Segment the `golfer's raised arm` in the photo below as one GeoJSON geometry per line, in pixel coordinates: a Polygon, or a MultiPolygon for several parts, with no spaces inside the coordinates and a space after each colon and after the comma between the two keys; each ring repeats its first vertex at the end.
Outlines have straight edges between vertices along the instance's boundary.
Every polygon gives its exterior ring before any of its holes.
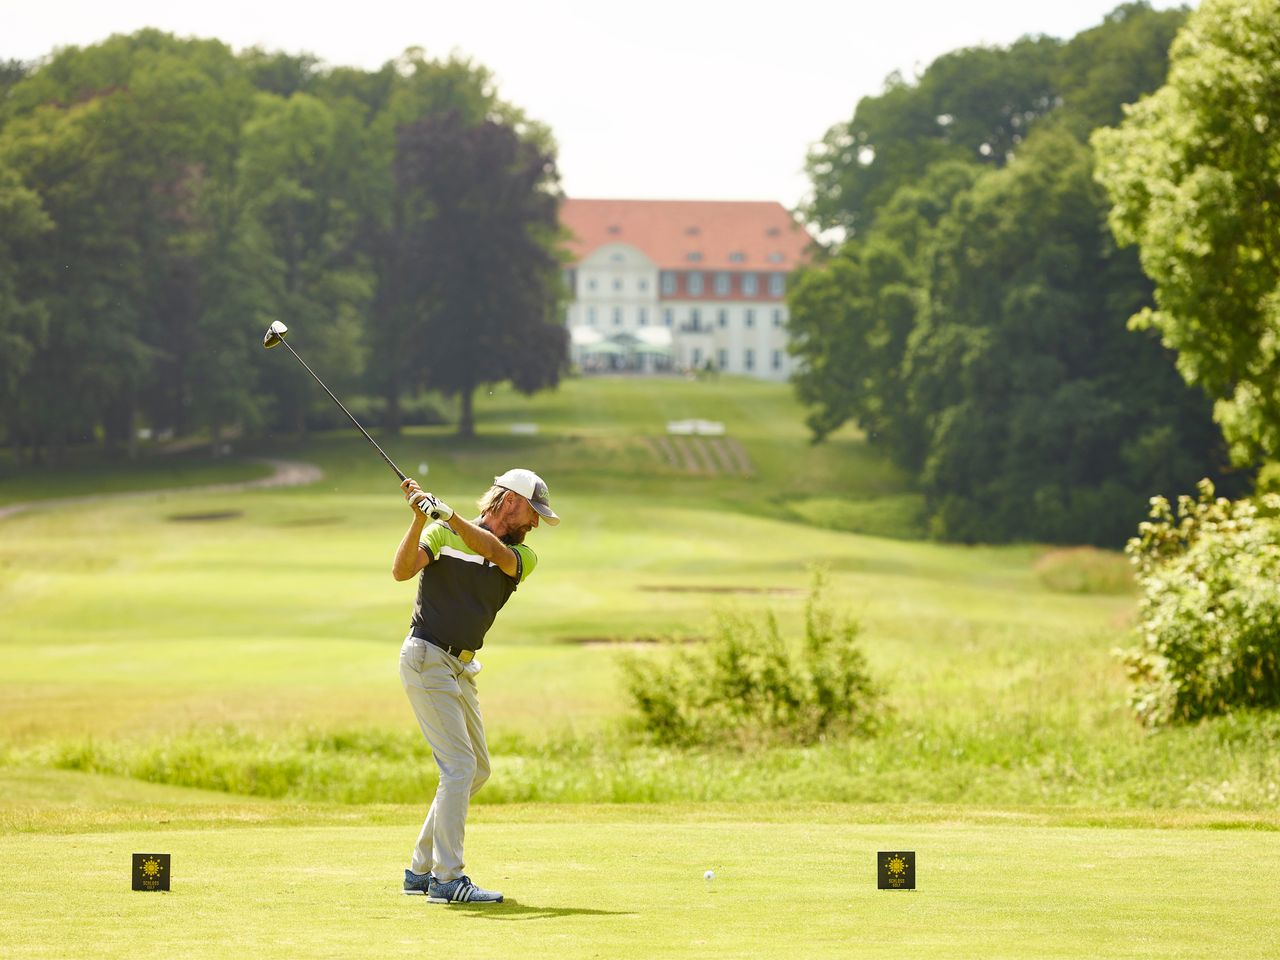
{"type": "MultiPolygon", "coordinates": [[[[393,576],[398,582],[411,579],[430,563],[431,557],[421,546],[421,535],[428,518],[415,507],[413,511],[413,518],[394,555],[392,569],[393,576]]],[[[422,492],[414,479],[407,478],[400,484],[412,506],[415,495],[422,492]]]]}

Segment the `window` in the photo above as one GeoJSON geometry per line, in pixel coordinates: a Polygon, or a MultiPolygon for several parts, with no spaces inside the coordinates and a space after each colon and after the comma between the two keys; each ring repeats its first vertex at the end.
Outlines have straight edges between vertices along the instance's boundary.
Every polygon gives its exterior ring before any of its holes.
{"type": "Polygon", "coordinates": [[[625,261],[625,258],[623,254],[619,252],[614,252],[610,257],[610,262],[620,263],[625,261]]]}
{"type": "Polygon", "coordinates": [[[661,274],[661,290],[664,295],[673,295],[676,291],[676,278],[674,273],[666,271],[661,274]]]}
{"type": "Polygon", "coordinates": [[[673,311],[670,307],[663,310],[663,321],[665,326],[669,327],[673,326],[673,311]]]}
{"type": "Polygon", "coordinates": [[[782,352],[779,350],[774,350],[772,356],[772,366],[774,370],[780,370],[782,367],[782,352]]]}
{"type": "Polygon", "coordinates": [[[698,331],[700,328],[700,311],[697,307],[690,310],[690,325],[694,331],[698,331]]]}
{"type": "Polygon", "coordinates": [[[775,251],[768,254],[767,259],[771,263],[782,263],[784,260],[784,255],[780,252],[775,251]]]}
{"type": "Polygon", "coordinates": [[[721,349],[717,353],[717,365],[720,370],[724,370],[728,368],[728,354],[727,350],[721,349]]]}
{"type": "Polygon", "coordinates": [[[587,324],[594,326],[597,321],[596,307],[590,306],[587,310],[587,324]]]}
{"type": "Polygon", "coordinates": [[[619,278],[615,278],[613,281],[612,287],[614,291],[621,291],[623,288],[623,281],[619,278]]]}
{"type": "Polygon", "coordinates": [[[769,293],[774,296],[780,296],[784,294],[785,290],[785,275],[781,273],[772,273],[769,277],[769,293]]]}
{"type": "Polygon", "coordinates": [[[754,313],[754,309],[749,308],[745,310],[744,321],[746,328],[753,328],[755,318],[754,313]]]}
{"type": "Polygon", "coordinates": [[[687,287],[688,293],[692,296],[700,296],[703,292],[703,274],[700,272],[692,272],[688,274],[687,283],[687,287]]]}
{"type": "Polygon", "coordinates": [[[750,349],[745,349],[743,357],[744,369],[749,371],[754,369],[754,352],[750,349]]]}
{"type": "Polygon", "coordinates": [[[638,326],[647,326],[647,308],[642,307],[638,309],[638,326]]]}
{"type": "Polygon", "coordinates": [[[595,291],[597,286],[595,278],[590,278],[587,282],[587,289],[590,291],[595,291]]]}
{"type": "Polygon", "coordinates": [[[741,282],[742,286],[742,293],[749,296],[756,295],[757,291],[757,277],[755,273],[743,273],[741,282]]]}
{"type": "Polygon", "coordinates": [[[730,252],[729,260],[736,263],[745,261],[746,257],[745,253],[738,251],[730,252]]]}
{"type": "Polygon", "coordinates": [[[716,272],[714,280],[714,288],[715,294],[723,296],[730,294],[730,278],[728,272],[716,272]]]}
{"type": "Polygon", "coordinates": [[[717,325],[722,328],[727,326],[728,314],[727,309],[722,308],[717,311],[717,325]]]}
{"type": "Polygon", "coordinates": [[[622,325],[623,320],[623,311],[621,307],[614,307],[612,315],[613,323],[616,326],[622,325]]]}
{"type": "Polygon", "coordinates": [[[784,310],[780,309],[774,309],[772,313],[773,327],[782,327],[784,324],[784,310]]]}
{"type": "Polygon", "coordinates": [[[637,286],[639,291],[643,292],[647,291],[648,284],[647,283],[647,279],[643,278],[638,280],[637,286]]]}
{"type": "Polygon", "coordinates": [[[696,251],[691,251],[686,254],[686,260],[693,262],[700,262],[703,258],[702,252],[696,251]]]}
{"type": "Polygon", "coordinates": [[[702,353],[700,348],[694,348],[692,352],[692,361],[691,366],[695,368],[700,367],[702,359],[702,353]]]}

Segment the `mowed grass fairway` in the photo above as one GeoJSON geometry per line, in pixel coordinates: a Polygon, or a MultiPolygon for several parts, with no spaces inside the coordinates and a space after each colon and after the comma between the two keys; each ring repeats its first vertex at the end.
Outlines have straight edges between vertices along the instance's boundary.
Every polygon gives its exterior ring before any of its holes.
{"type": "MultiPolygon", "coordinates": [[[[0,520],[0,956],[118,956],[181,951],[190,956],[400,956],[442,949],[471,956],[1276,957],[1275,915],[1280,899],[1280,719],[1248,714],[1150,736],[1131,721],[1114,647],[1130,643],[1133,594],[1050,590],[1040,547],[964,548],[922,541],[918,499],[905,479],[850,431],[812,448],[786,387],[750,381],[571,380],[554,393],[526,400],[504,390],[478,396],[479,437],[459,442],[444,428],[418,428],[383,444],[403,468],[456,507],[469,509],[492,475],[517,464],[541,471],[565,523],[530,536],[541,562],[492,630],[479,677],[495,772],[473,806],[467,861],[476,881],[503,889],[513,902],[486,914],[398,896],[399,877],[436,779],[395,673],[414,588],[390,579],[390,558],[410,518],[389,470],[354,431],[247,443],[237,454],[316,462],[326,479],[308,488],[175,494],[38,507],[0,520]],[[774,612],[789,631],[798,629],[814,566],[826,570],[833,604],[853,616],[890,712],[878,738],[754,752],[659,750],[628,730],[619,656],[676,656],[715,631],[717,615],[774,612]],[[172,852],[176,889],[167,896],[128,891],[130,852],[172,852]],[[913,894],[875,890],[876,850],[916,849],[921,889],[913,894]],[[721,420],[741,452],[707,438],[665,438],[667,419],[721,420]]],[[[183,484],[258,477],[264,468],[241,459],[204,468],[184,460],[183,484]]],[[[22,474],[0,478],[0,504],[77,490],[22,474]]],[[[130,467],[112,467],[108,487],[131,489],[130,467]]],[[[156,469],[138,468],[139,487],[155,487],[156,469]]]]}

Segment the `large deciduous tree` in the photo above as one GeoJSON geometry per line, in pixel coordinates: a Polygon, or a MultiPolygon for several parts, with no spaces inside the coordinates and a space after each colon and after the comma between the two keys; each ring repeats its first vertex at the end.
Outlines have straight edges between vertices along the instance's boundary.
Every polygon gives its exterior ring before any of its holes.
{"type": "MultiPolygon", "coordinates": [[[[44,302],[27,294],[25,279],[30,267],[24,252],[52,227],[51,222],[41,207],[39,197],[21,183],[15,172],[0,165],[0,260],[0,397],[13,398],[35,352],[35,344],[40,341],[47,316],[44,302]]],[[[2,417],[9,430],[18,431],[22,427],[14,404],[5,403],[2,417]]]]}
{"type": "Polygon", "coordinates": [[[854,242],[846,243],[830,260],[799,271],[789,288],[791,351],[801,362],[793,380],[799,400],[811,409],[806,421],[816,442],[851,420],[902,462],[919,465],[919,428],[906,403],[907,372],[903,365],[909,340],[924,302],[928,257],[936,228],[958,194],[970,188],[983,169],[979,165],[947,160],[934,166],[918,180],[900,187],[872,225],[854,242]]]}
{"type": "MultiPolygon", "coordinates": [[[[287,98],[260,93],[253,114],[245,126],[238,175],[239,191],[250,218],[261,294],[253,314],[264,327],[268,320],[281,320],[307,339],[308,351],[335,387],[352,386],[363,371],[364,323],[375,279],[367,258],[358,248],[360,182],[366,174],[360,110],[347,99],[331,104],[304,92],[287,98]]],[[[265,388],[281,410],[283,421],[303,431],[308,408],[329,402],[316,392],[308,375],[296,365],[274,371],[265,388]]]]}
{"type": "Polygon", "coordinates": [[[891,75],[882,94],[861,99],[851,120],[832,127],[807,158],[807,169],[815,190],[805,213],[822,228],[843,228],[851,235],[870,226],[879,210],[900,187],[921,177],[930,166],[943,161],[982,163],[994,167],[1003,165],[1033,122],[1056,105],[1052,75],[1060,41],[1043,38],[1025,38],[1007,49],[973,48],[954,51],[936,59],[913,84],[897,74],[891,75]]]}
{"type": "Polygon", "coordinates": [[[1155,303],[1134,313],[1132,326],[1158,331],[1165,344],[1175,350],[1181,375],[1218,399],[1215,413],[1238,464],[1280,455],[1280,6],[1272,0],[1205,0],[1173,43],[1167,83],[1131,108],[1120,127],[1097,132],[1092,140],[1099,157],[1098,175],[1112,199],[1111,226],[1121,244],[1137,244],[1144,270],[1155,281],[1155,303]]]}
{"type": "Polygon", "coordinates": [[[1117,8],[1102,24],[1067,41],[1025,40],[1006,50],[958,51],[931,63],[914,86],[895,79],[881,97],[862,100],[851,123],[836,127],[810,158],[815,198],[810,212],[822,226],[846,228],[846,239],[829,259],[801,272],[788,291],[794,352],[802,359],[794,381],[816,441],[851,420],[921,482],[936,535],[961,540],[1045,539],[1119,545],[1153,492],[1179,493],[1222,460],[1204,399],[1178,382],[1170,355],[1151,337],[1127,332],[1124,320],[1151,296],[1134,256],[1116,250],[1104,230],[1105,204],[1083,136],[1160,82],[1166,66],[1166,46],[1185,14],[1134,3],[1117,8]]]}
{"type": "Polygon", "coordinates": [[[45,303],[48,319],[19,393],[41,445],[59,446],[101,432],[108,446],[132,446],[138,412],[181,425],[190,412],[183,389],[168,383],[195,319],[192,292],[198,270],[191,249],[203,192],[227,170],[252,91],[237,79],[239,69],[230,50],[218,42],[181,40],[148,29],[86,49],[68,48],[9,90],[0,117],[0,155],[38,195],[53,227],[27,249],[31,286],[45,303]]]}
{"type": "Polygon", "coordinates": [[[1045,130],[1030,138],[1009,167],[981,178],[939,229],[930,269],[928,306],[908,345],[909,407],[923,425],[926,452],[920,475],[938,536],[963,540],[1026,538],[1116,545],[1123,542],[1152,494],[1189,489],[1213,460],[1216,437],[1205,398],[1179,381],[1171,359],[1154,338],[1127,331],[1124,318],[1151,294],[1134,256],[1116,249],[1105,231],[1105,202],[1093,178],[1090,151],[1064,131],[1045,130]]]}
{"type": "Polygon", "coordinates": [[[489,118],[473,124],[456,111],[429,114],[400,129],[395,166],[396,182],[408,215],[401,224],[396,263],[397,287],[408,294],[409,310],[403,313],[400,334],[415,374],[425,385],[461,399],[458,434],[470,435],[474,429],[472,398],[477,386],[508,381],[526,394],[557,383],[567,359],[567,332],[557,318],[561,296],[557,176],[553,156],[536,137],[523,137],[514,125],[489,118]]]}

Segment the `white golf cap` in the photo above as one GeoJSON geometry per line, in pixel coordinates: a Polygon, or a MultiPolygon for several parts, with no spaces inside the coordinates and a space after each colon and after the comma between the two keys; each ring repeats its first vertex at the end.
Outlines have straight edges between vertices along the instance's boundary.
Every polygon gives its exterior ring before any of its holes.
{"type": "Polygon", "coordinates": [[[495,485],[512,491],[527,499],[535,511],[550,525],[556,525],[561,521],[549,505],[547,485],[539,476],[530,470],[521,468],[514,468],[493,479],[495,485]]]}

